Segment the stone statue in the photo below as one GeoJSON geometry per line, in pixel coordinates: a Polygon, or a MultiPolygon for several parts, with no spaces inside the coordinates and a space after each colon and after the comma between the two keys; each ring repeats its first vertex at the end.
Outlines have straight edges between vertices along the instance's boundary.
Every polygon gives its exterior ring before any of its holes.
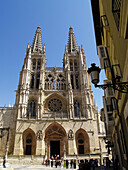
{"type": "Polygon", "coordinates": [[[73,140],[74,138],[74,134],[72,130],[70,129],[68,133],[68,138],[69,140],[73,140]]]}
{"type": "Polygon", "coordinates": [[[40,129],[39,132],[38,130],[36,134],[37,140],[42,140],[43,134],[42,136],[42,131],[40,129]]]}

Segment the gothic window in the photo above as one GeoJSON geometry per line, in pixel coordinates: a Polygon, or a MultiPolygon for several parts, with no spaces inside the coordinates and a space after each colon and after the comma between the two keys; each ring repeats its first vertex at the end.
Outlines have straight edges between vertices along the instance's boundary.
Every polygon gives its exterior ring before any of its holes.
{"type": "Polygon", "coordinates": [[[79,117],[80,115],[80,105],[78,101],[75,101],[74,104],[74,111],[75,117],[79,117]]]}
{"type": "Polygon", "coordinates": [[[75,75],[76,88],[77,89],[79,89],[79,86],[78,75],[75,75]]]}
{"type": "Polygon", "coordinates": [[[54,78],[50,73],[45,80],[45,89],[49,90],[53,90],[55,87],[55,79],[54,78]]]}
{"type": "Polygon", "coordinates": [[[34,100],[33,99],[30,103],[29,108],[29,115],[31,118],[35,118],[36,116],[36,104],[34,100]]]}
{"type": "Polygon", "coordinates": [[[40,69],[40,60],[38,60],[37,65],[37,70],[39,73],[40,69]]]}
{"type": "Polygon", "coordinates": [[[41,75],[37,75],[36,80],[36,88],[38,89],[39,88],[40,76],[41,75]]]}
{"type": "Polygon", "coordinates": [[[71,81],[72,89],[74,89],[74,84],[73,75],[71,75],[71,81]]]}
{"type": "Polygon", "coordinates": [[[31,82],[31,87],[33,90],[34,87],[34,83],[35,77],[36,76],[32,75],[31,82]]]}
{"type": "Polygon", "coordinates": [[[33,60],[32,65],[32,70],[35,71],[36,69],[36,60],[33,60]]]}
{"type": "Polygon", "coordinates": [[[78,139],[77,144],[78,142],[78,154],[84,154],[84,137],[82,133],[79,133],[78,137],[77,141],[78,139]]]}
{"type": "Polygon", "coordinates": [[[34,89],[34,88],[38,89],[39,88],[40,76],[40,72],[39,74],[40,70],[41,60],[39,60],[33,59],[32,62],[32,71],[34,72],[31,77],[31,88],[34,89]]]}
{"type": "Polygon", "coordinates": [[[71,59],[70,64],[70,71],[73,71],[73,63],[71,59]]]}
{"type": "Polygon", "coordinates": [[[55,79],[50,73],[45,80],[45,89],[48,90],[64,90],[66,86],[65,84],[65,80],[63,75],[61,74],[59,74],[55,79]]]}
{"type": "Polygon", "coordinates": [[[74,66],[75,72],[78,71],[78,67],[76,59],[74,62],[74,66]]]}
{"type": "Polygon", "coordinates": [[[48,107],[50,111],[55,112],[59,112],[62,108],[62,103],[59,99],[53,98],[55,99],[51,99],[48,103],[48,107]]]}

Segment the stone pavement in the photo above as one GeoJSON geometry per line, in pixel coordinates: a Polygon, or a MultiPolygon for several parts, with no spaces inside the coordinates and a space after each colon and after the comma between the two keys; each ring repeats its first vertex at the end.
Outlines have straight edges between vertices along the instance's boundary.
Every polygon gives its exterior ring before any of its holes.
{"type": "MultiPolygon", "coordinates": [[[[47,167],[43,165],[24,165],[18,164],[12,165],[14,164],[10,164],[6,167],[8,168],[4,168],[0,167],[0,170],[6,170],[4,169],[9,170],[66,170],[66,168],[56,167],[58,168],[52,167],[47,166],[49,167],[47,167]]],[[[102,169],[99,167],[94,169],[97,170],[113,170],[113,168],[102,168],[102,169]]],[[[69,167],[69,170],[77,170],[75,169],[70,169],[69,167]]],[[[78,168],[76,169],[78,170],[78,168]]]]}

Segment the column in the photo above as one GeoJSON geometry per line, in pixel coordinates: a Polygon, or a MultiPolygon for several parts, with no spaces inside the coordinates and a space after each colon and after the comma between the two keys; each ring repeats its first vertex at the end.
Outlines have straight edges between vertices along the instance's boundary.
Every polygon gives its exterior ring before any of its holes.
{"type": "Polygon", "coordinates": [[[23,144],[22,133],[20,132],[18,133],[16,133],[15,140],[14,151],[14,155],[23,155],[23,144]]]}
{"type": "Polygon", "coordinates": [[[39,130],[36,134],[37,142],[36,151],[36,155],[43,155],[43,147],[44,149],[43,142],[43,136],[42,138],[43,134],[42,136],[42,130],[39,130]]]}

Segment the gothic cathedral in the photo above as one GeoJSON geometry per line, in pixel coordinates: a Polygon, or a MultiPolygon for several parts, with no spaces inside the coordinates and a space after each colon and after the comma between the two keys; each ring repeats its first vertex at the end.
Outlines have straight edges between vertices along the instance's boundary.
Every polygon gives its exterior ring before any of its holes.
{"type": "Polygon", "coordinates": [[[42,47],[41,27],[37,27],[37,28],[32,46],[28,44],[22,69],[19,80],[18,88],[16,92],[16,98],[15,105],[11,107],[0,108],[0,117],[2,121],[0,137],[2,146],[0,150],[1,154],[8,152],[8,155],[16,155],[14,156],[30,155],[39,156],[43,159],[48,159],[57,155],[60,157],[69,158],[74,158],[83,159],[92,157],[100,159],[102,141],[99,137],[99,133],[103,133],[105,132],[98,127],[101,127],[98,116],[99,115],[97,106],[93,101],[93,93],[91,89],[91,85],[89,75],[88,76],[86,61],[83,46],[78,47],[76,41],[72,27],[69,28],[68,46],[66,44],[63,60],[63,67],[46,67],[46,60],[45,43],[42,47]],[[9,134],[7,135],[2,135],[3,134],[9,134]]]}

